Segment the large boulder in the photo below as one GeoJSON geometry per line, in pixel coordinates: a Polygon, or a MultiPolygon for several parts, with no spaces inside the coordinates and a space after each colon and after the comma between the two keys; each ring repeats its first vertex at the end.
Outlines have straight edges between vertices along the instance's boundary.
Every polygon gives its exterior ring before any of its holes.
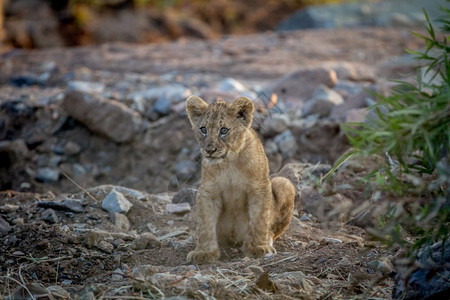
{"type": "Polygon", "coordinates": [[[334,87],[337,81],[337,75],[334,70],[321,67],[315,68],[304,68],[288,74],[275,81],[264,88],[264,92],[269,95],[273,93],[277,94],[280,98],[292,98],[306,100],[311,98],[317,87],[321,84],[330,88],[334,87]]]}
{"type": "Polygon", "coordinates": [[[141,119],[138,114],[123,104],[117,101],[104,99],[100,97],[75,91],[70,91],[66,93],[62,106],[69,115],[83,124],[94,132],[101,134],[118,143],[122,143],[131,142],[139,131],[141,126],[141,119]]]}

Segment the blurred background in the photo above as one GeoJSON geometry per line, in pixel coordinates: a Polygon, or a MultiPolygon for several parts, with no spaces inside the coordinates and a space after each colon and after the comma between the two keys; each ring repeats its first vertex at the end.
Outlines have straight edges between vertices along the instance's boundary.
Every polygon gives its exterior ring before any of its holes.
{"type": "Polygon", "coordinates": [[[223,35],[262,32],[274,30],[288,30],[309,28],[375,26],[415,26],[423,20],[421,8],[426,1],[431,8],[429,14],[433,16],[438,13],[439,4],[444,4],[446,0],[402,0],[384,1],[378,0],[368,1],[320,0],[251,0],[247,1],[231,0],[208,1],[202,0],[173,0],[169,1],[147,0],[0,0],[0,38],[6,46],[24,48],[42,48],[98,44],[108,42],[149,43],[186,38],[213,39],[223,35]],[[335,6],[343,3],[347,5],[335,6]]]}

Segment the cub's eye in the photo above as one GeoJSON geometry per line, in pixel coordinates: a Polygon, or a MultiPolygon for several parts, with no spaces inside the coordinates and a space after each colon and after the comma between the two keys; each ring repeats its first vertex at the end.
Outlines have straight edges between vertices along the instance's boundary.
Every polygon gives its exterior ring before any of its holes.
{"type": "Polygon", "coordinates": [[[207,130],[206,127],[200,127],[199,129],[202,134],[205,135],[207,134],[207,130]]]}
{"type": "Polygon", "coordinates": [[[224,127],[222,127],[219,132],[220,134],[220,136],[225,136],[229,133],[229,129],[224,127]]]}

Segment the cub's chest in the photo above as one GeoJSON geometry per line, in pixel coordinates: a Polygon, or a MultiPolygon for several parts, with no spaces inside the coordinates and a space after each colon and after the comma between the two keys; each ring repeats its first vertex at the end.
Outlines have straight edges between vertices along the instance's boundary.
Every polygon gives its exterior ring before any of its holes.
{"type": "Polygon", "coordinates": [[[249,192],[249,178],[241,170],[233,166],[227,167],[229,168],[224,168],[217,173],[214,182],[215,189],[220,192],[221,197],[223,202],[233,202],[238,201],[240,202],[245,201],[249,192]]]}

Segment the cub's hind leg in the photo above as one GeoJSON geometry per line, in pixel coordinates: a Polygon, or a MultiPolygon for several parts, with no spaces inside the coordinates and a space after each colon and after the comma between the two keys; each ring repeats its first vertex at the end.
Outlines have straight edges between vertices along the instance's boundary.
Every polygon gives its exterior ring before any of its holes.
{"type": "Polygon", "coordinates": [[[293,185],[287,178],[281,177],[275,177],[271,179],[273,199],[273,210],[274,210],[271,228],[271,232],[273,233],[273,240],[276,240],[287,228],[292,218],[293,214],[294,207],[295,189],[293,185]]]}

